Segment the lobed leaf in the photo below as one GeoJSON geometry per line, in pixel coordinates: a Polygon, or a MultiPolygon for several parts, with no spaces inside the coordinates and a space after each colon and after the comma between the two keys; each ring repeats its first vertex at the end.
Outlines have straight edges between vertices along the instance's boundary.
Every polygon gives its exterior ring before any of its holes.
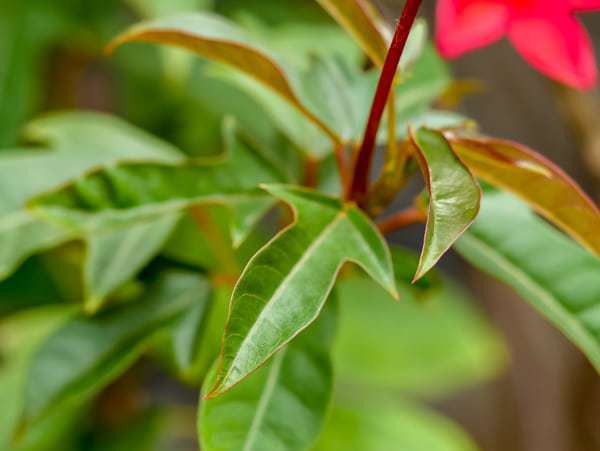
{"type": "Polygon", "coordinates": [[[456,250],[475,266],[511,286],[527,301],[560,330],[583,351],[595,367],[600,371],[600,260],[587,252],[571,240],[536,216],[523,204],[509,195],[495,192],[485,194],[481,215],[473,226],[455,245],[456,250]]]}
{"type": "Polygon", "coordinates": [[[341,138],[302,102],[295,77],[275,56],[258,44],[255,40],[233,24],[218,16],[207,13],[188,14],[153,20],[136,25],[116,38],[109,46],[109,51],[128,42],[140,41],[171,45],[183,48],[205,57],[231,66],[252,77],[286,100],[317,126],[336,143],[341,143],[341,138]]]}
{"type": "Polygon", "coordinates": [[[430,270],[472,223],[478,214],[481,198],[481,191],[477,182],[454,152],[442,133],[421,127],[411,138],[415,147],[420,165],[429,195],[429,208],[423,248],[415,279],[417,280],[430,270]]]}
{"type": "Polygon", "coordinates": [[[170,324],[193,304],[203,292],[204,280],[196,274],[180,272],[166,275],[135,302],[116,307],[93,318],[81,316],[73,318],[46,339],[33,358],[27,381],[25,393],[25,419],[30,422],[61,406],[79,404],[90,398],[130,366],[142,353],[155,332],[170,324]]]}
{"type": "Polygon", "coordinates": [[[513,193],[525,201],[539,213],[558,226],[592,252],[600,257],[600,211],[593,201],[588,197],[575,181],[561,169],[539,154],[519,144],[508,141],[488,138],[466,139],[450,137],[453,148],[464,162],[477,176],[491,184],[513,193]]]}
{"type": "MultiPolygon", "coordinates": [[[[282,349],[263,367],[227,393],[217,398],[203,401],[198,425],[203,449],[207,451],[223,451],[235,449],[250,451],[275,450],[302,451],[308,449],[315,441],[323,427],[333,388],[333,373],[330,352],[335,326],[334,299],[330,299],[327,307],[316,322],[289,345],[282,349]]],[[[205,384],[205,390],[211,389],[214,378],[208,378],[205,384]]]]}
{"type": "Polygon", "coordinates": [[[250,260],[238,282],[232,296],[229,318],[225,333],[222,355],[214,387],[208,392],[207,397],[214,397],[228,390],[258,368],[317,318],[343,264],[347,262],[356,263],[387,290],[395,294],[395,286],[390,255],[386,243],[367,217],[354,205],[345,205],[335,199],[300,188],[281,185],[271,185],[264,188],[290,205],[295,210],[295,222],[278,235],[250,260]]]}

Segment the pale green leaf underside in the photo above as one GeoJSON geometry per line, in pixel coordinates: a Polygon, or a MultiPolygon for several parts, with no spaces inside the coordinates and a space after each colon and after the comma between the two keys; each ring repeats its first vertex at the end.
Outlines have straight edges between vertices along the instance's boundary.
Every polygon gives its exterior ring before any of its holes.
{"type": "MultiPolygon", "coordinates": [[[[330,299],[320,318],[295,340],[276,354],[268,363],[227,393],[217,398],[202,401],[199,422],[199,430],[203,449],[207,451],[227,451],[232,450],[255,451],[271,450],[304,451],[315,441],[323,426],[333,387],[333,374],[330,355],[330,351],[335,325],[335,310],[330,299]]],[[[205,381],[205,389],[210,389],[215,377],[205,381]]]]}
{"type": "Polygon", "coordinates": [[[454,153],[442,133],[429,129],[421,128],[414,134],[413,138],[417,151],[429,194],[429,210],[421,259],[415,276],[415,280],[421,277],[432,268],[475,219],[479,211],[481,196],[481,192],[477,182],[469,171],[454,153]]]}
{"type": "Polygon", "coordinates": [[[511,286],[526,300],[558,328],[583,351],[596,368],[600,371],[600,260],[536,216],[522,203],[509,195],[500,193],[486,193],[481,214],[473,226],[455,245],[456,250],[477,267],[511,286]]]}
{"type": "Polygon", "coordinates": [[[229,389],[259,367],[275,352],[286,344],[316,319],[336,279],[337,274],[344,262],[353,262],[364,268],[366,272],[391,293],[395,293],[395,284],[389,251],[383,238],[364,214],[355,205],[344,205],[337,200],[308,190],[280,185],[266,186],[268,191],[293,207],[296,215],[294,224],[274,238],[248,263],[233,293],[229,321],[226,328],[222,358],[215,385],[208,396],[215,396],[229,389]]]}

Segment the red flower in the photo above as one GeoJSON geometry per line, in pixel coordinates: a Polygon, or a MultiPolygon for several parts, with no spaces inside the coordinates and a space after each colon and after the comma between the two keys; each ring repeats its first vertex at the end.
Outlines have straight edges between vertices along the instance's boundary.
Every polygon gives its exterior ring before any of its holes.
{"type": "Polygon", "coordinates": [[[534,67],[550,77],[577,88],[586,89],[593,87],[597,79],[597,69],[592,44],[586,31],[573,14],[580,11],[600,10],[600,0],[439,0],[437,7],[437,44],[442,55],[452,58],[471,50],[491,44],[506,35],[520,54],[534,67]]]}

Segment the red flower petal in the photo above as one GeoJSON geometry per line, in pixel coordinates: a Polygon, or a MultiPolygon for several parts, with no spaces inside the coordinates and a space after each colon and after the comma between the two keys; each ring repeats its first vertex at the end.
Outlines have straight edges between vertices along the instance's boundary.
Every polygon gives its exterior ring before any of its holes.
{"type": "Polygon", "coordinates": [[[499,0],[439,0],[436,11],[437,25],[436,42],[441,54],[446,57],[451,58],[471,50],[488,45],[501,38],[507,30],[508,16],[508,7],[499,0]]]}
{"type": "Polygon", "coordinates": [[[570,3],[573,9],[577,11],[585,11],[600,10],[600,0],[571,0],[570,3]]]}
{"type": "Polygon", "coordinates": [[[541,17],[521,17],[510,22],[509,37],[515,47],[532,66],[549,76],[564,83],[580,89],[589,89],[595,85],[597,77],[597,68],[590,38],[585,30],[575,18],[569,15],[554,15],[541,17]]]}

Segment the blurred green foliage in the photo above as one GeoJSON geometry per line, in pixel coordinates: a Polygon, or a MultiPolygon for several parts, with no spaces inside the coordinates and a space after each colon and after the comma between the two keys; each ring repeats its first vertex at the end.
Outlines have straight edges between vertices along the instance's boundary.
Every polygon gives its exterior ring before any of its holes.
{"type": "MultiPolygon", "coordinates": [[[[127,451],[171,450],[181,441],[195,445],[195,410],[178,399],[162,403],[143,377],[160,367],[162,378],[198,390],[219,349],[233,277],[274,232],[276,221],[286,221],[285,213],[264,218],[261,231],[250,227],[239,244],[231,241],[228,210],[214,205],[162,214],[134,225],[105,229],[62,228],[35,215],[27,208],[30,199],[100,167],[112,171],[117,164],[132,161],[173,165],[191,158],[219,157],[224,147],[223,120],[231,116],[236,122],[237,137],[265,167],[273,168],[284,183],[302,179],[303,131],[277,122],[280,105],[226,69],[175,50],[140,44],[125,48],[109,59],[102,49],[118,32],[137,20],[188,10],[212,10],[237,22],[310,76],[321,70],[338,70],[355,89],[357,110],[365,115],[377,73],[363,71],[364,59],[358,47],[315,4],[300,0],[128,0],[0,1],[0,278],[0,449],[24,451],[86,450],[127,451]],[[43,112],[84,107],[109,111],[124,119],[88,112],[57,113],[35,120],[43,112]]],[[[396,274],[403,296],[397,304],[355,270],[338,288],[340,314],[332,357],[334,370],[340,378],[331,419],[316,449],[336,451],[393,449],[467,451],[475,447],[457,426],[405,398],[409,396],[429,400],[493,376],[501,369],[505,356],[501,340],[474,308],[468,296],[438,274],[411,287],[406,279],[417,265],[412,252],[397,250],[396,274]]],[[[450,81],[447,70],[430,49],[413,69],[419,75],[398,88],[399,122],[429,114],[428,107],[450,81]]],[[[223,406],[205,404],[206,436],[218,437],[223,419],[209,415],[223,406]]],[[[97,201],[102,179],[87,186],[77,184],[79,201],[97,201]]],[[[257,403],[252,383],[260,388],[266,373],[257,372],[242,392],[250,407],[257,403]]],[[[329,158],[322,166],[321,189],[330,192],[336,177],[329,158]]],[[[365,118],[359,116],[349,128],[358,135],[365,118]]],[[[289,348],[290,356],[300,359],[303,351],[289,348]]],[[[235,399],[227,414],[236,416],[235,399]]],[[[318,401],[324,415],[329,403],[318,401]]],[[[434,118],[455,123],[455,117],[434,118]]],[[[338,98],[322,103],[330,108],[338,98]]],[[[330,119],[341,119],[334,109],[330,119]]]]}

